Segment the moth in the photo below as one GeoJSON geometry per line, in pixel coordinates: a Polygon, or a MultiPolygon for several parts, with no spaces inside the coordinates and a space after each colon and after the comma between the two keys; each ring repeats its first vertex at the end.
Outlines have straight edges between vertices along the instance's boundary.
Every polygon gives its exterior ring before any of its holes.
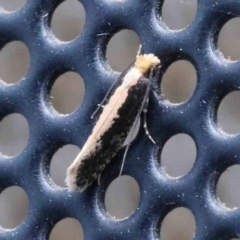
{"type": "MultiPolygon", "coordinates": [[[[92,119],[100,109],[103,108],[102,112],[93,129],[91,134],[88,138],[79,154],[71,165],[67,171],[66,183],[69,191],[74,191],[78,190],[83,191],[96,180],[100,177],[102,172],[121,148],[131,129],[135,130],[137,122],[140,117],[142,112],[144,113],[144,128],[147,135],[152,142],[155,143],[147,130],[146,117],[148,101],[150,90],[152,77],[156,73],[155,69],[159,68],[160,64],[160,60],[152,54],[144,54],[136,57],[136,61],[127,68],[120,76],[118,80],[110,88],[106,96],[91,117],[92,119]]],[[[126,156],[130,144],[128,144],[125,150],[120,175],[122,172],[126,156]]]]}

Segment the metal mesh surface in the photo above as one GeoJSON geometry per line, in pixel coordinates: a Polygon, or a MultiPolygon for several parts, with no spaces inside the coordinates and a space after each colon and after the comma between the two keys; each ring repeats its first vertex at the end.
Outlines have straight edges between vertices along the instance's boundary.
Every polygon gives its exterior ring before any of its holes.
{"type": "Polygon", "coordinates": [[[29,123],[30,133],[28,144],[22,153],[10,160],[0,158],[0,191],[14,185],[20,186],[27,192],[29,200],[29,209],[27,217],[19,227],[11,231],[0,230],[0,240],[48,239],[52,229],[57,222],[67,217],[72,217],[80,221],[84,230],[84,240],[114,239],[149,240],[160,238],[159,229],[164,218],[172,209],[182,206],[191,210],[195,217],[197,226],[194,240],[213,240],[218,239],[229,240],[240,235],[240,210],[229,211],[220,205],[216,197],[216,183],[219,177],[229,166],[239,163],[240,155],[240,137],[226,137],[216,126],[216,110],[223,97],[240,87],[240,63],[224,60],[217,50],[216,41],[220,29],[229,19],[240,15],[240,0],[218,0],[217,4],[211,0],[198,0],[198,9],[195,19],[189,27],[181,31],[170,31],[160,20],[163,1],[157,0],[130,0],[126,1],[88,0],[81,1],[85,9],[87,18],[83,33],[75,40],[66,44],[53,38],[49,25],[53,11],[63,1],[57,0],[30,0],[20,11],[10,14],[0,13],[0,47],[14,40],[22,41],[27,45],[31,56],[31,65],[25,79],[14,85],[0,84],[0,120],[12,113],[19,113],[25,116],[29,123]],[[188,101],[179,105],[173,105],[164,100],[159,93],[151,93],[148,117],[149,129],[157,143],[153,146],[146,137],[142,127],[128,154],[123,173],[134,177],[139,184],[141,196],[138,209],[127,219],[120,221],[113,220],[107,215],[104,205],[104,197],[107,187],[118,175],[122,159],[123,151],[119,153],[112,163],[108,166],[101,178],[101,185],[94,184],[83,193],[70,194],[65,190],[56,189],[49,176],[49,164],[54,153],[61,147],[69,143],[82,147],[94,124],[89,117],[105,94],[108,88],[118,75],[107,66],[105,56],[107,44],[113,34],[123,29],[131,29],[137,33],[146,53],[153,53],[161,59],[163,73],[170,64],[180,59],[190,61],[197,70],[197,85],[194,93],[188,101]],[[178,179],[170,179],[161,168],[159,161],[162,149],[167,140],[177,133],[186,133],[194,139],[197,147],[197,158],[194,166],[186,176],[178,179]],[[83,103],[77,111],[70,115],[58,115],[49,104],[48,96],[52,86],[57,77],[67,71],[75,71],[83,77],[86,91],[83,103]]]}

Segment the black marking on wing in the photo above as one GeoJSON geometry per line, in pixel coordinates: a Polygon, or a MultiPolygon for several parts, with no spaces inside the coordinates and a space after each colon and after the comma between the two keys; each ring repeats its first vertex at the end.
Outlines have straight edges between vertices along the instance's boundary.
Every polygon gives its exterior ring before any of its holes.
{"type": "Polygon", "coordinates": [[[128,90],[128,96],[125,102],[122,106],[118,111],[119,117],[115,119],[115,120],[110,129],[108,129],[99,141],[100,141],[99,147],[95,149],[95,151],[91,153],[82,160],[78,168],[77,173],[76,180],[76,184],[80,189],[84,189],[95,181],[105,168],[107,164],[109,164],[112,159],[117,153],[121,148],[130,130],[139,111],[144,97],[148,82],[148,78],[142,77],[138,81],[138,83],[133,87],[128,90]]]}
{"type": "MultiPolygon", "coordinates": [[[[123,80],[126,75],[131,69],[132,68],[134,67],[135,62],[134,62],[123,72],[122,72],[117,80],[114,84],[111,91],[110,92],[109,96],[111,96],[107,98],[107,103],[109,99],[120,85],[122,84],[123,80]]],[[[99,118],[103,110],[104,109],[100,109],[96,115],[99,117],[97,118],[99,118]]]]}

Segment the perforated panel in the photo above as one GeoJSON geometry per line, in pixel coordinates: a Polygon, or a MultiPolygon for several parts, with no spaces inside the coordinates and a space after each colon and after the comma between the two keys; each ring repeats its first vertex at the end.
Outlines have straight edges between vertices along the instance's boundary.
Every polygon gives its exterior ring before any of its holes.
{"type": "Polygon", "coordinates": [[[0,84],[0,119],[11,113],[21,113],[29,121],[30,137],[27,146],[20,155],[6,160],[2,155],[0,162],[0,192],[12,185],[19,185],[27,192],[29,199],[29,211],[25,220],[17,229],[9,231],[0,230],[0,240],[47,239],[54,225],[63,218],[72,217],[80,221],[84,230],[84,239],[90,240],[111,239],[151,240],[160,238],[159,231],[163,218],[174,208],[182,206],[191,210],[195,217],[197,226],[195,240],[219,239],[226,240],[236,237],[240,234],[240,210],[229,211],[220,205],[215,195],[216,183],[221,173],[228,167],[239,162],[240,156],[240,136],[231,137],[223,134],[216,125],[216,110],[220,102],[227,93],[240,88],[240,63],[225,61],[216,49],[216,39],[221,28],[229,19],[240,15],[240,0],[218,0],[217,2],[209,0],[198,0],[198,10],[193,23],[183,31],[170,31],[160,20],[163,1],[143,0],[112,1],[108,0],[82,0],[87,16],[85,27],[80,36],[72,42],[64,43],[55,39],[50,30],[49,24],[53,11],[63,1],[53,0],[29,0],[21,10],[12,14],[0,13],[0,43],[1,47],[13,40],[19,40],[25,43],[30,51],[31,59],[30,69],[24,79],[13,85],[0,84]],[[122,29],[131,29],[138,34],[145,52],[157,55],[162,60],[162,72],[159,81],[169,65],[179,59],[190,61],[197,70],[197,86],[191,98],[183,104],[173,105],[168,102],[157,92],[151,94],[148,118],[149,128],[158,144],[152,145],[146,137],[142,128],[132,146],[127,158],[123,173],[134,177],[139,184],[141,194],[139,208],[128,218],[118,222],[107,215],[104,205],[104,196],[108,186],[118,175],[122,159],[123,151],[120,152],[101,177],[101,185],[94,184],[83,193],[71,193],[56,188],[49,178],[49,164],[54,153],[61,147],[70,143],[82,147],[94,124],[90,117],[108,88],[118,75],[107,66],[105,56],[107,43],[113,34],[122,29]],[[169,138],[178,133],[186,133],[194,139],[197,147],[197,157],[194,167],[185,177],[174,179],[167,176],[160,166],[159,159],[163,146],[169,138]],[[48,102],[48,96],[55,79],[61,74],[68,71],[75,71],[83,77],[86,91],[83,103],[77,111],[69,115],[58,115],[48,102]]]}

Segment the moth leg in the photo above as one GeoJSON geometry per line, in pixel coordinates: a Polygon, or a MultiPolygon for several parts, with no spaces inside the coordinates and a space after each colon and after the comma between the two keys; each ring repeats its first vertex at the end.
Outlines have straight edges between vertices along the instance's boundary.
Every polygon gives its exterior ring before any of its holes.
{"type": "Polygon", "coordinates": [[[150,134],[148,130],[147,123],[147,110],[148,106],[149,98],[147,98],[145,103],[144,105],[143,112],[144,118],[144,122],[143,126],[145,131],[145,133],[151,142],[154,144],[156,143],[150,134]]]}
{"type": "Polygon", "coordinates": [[[91,119],[95,118],[94,117],[100,109],[104,107],[104,104],[107,100],[116,83],[115,81],[110,87],[104,98],[101,102],[102,103],[98,104],[98,106],[96,110],[95,110],[91,116],[91,119]]]}
{"type": "Polygon", "coordinates": [[[155,70],[157,71],[155,77],[152,79],[151,84],[151,89],[159,95],[163,95],[162,94],[159,89],[159,83],[158,81],[160,77],[161,70],[161,66],[160,66],[155,70]]]}
{"type": "Polygon", "coordinates": [[[147,109],[148,101],[147,99],[146,107],[144,107],[143,112],[144,120],[143,127],[145,131],[145,133],[149,139],[153,144],[157,144],[156,143],[152,137],[148,130],[147,123],[147,109]]]}
{"type": "Polygon", "coordinates": [[[98,186],[100,186],[101,176],[101,172],[98,177],[98,186]]]}
{"type": "Polygon", "coordinates": [[[103,108],[104,108],[105,105],[98,104],[98,107],[103,108]]]}
{"type": "Polygon", "coordinates": [[[136,60],[141,54],[142,48],[142,44],[140,44],[139,47],[136,57],[136,60]]]}
{"type": "Polygon", "coordinates": [[[119,174],[119,178],[122,174],[123,168],[125,163],[126,157],[128,151],[134,136],[134,134],[136,130],[138,119],[140,118],[140,114],[138,114],[133,124],[130,138],[128,145],[127,145],[125,150],[124,153],[122,161],[121,168],[119,174]]]}

